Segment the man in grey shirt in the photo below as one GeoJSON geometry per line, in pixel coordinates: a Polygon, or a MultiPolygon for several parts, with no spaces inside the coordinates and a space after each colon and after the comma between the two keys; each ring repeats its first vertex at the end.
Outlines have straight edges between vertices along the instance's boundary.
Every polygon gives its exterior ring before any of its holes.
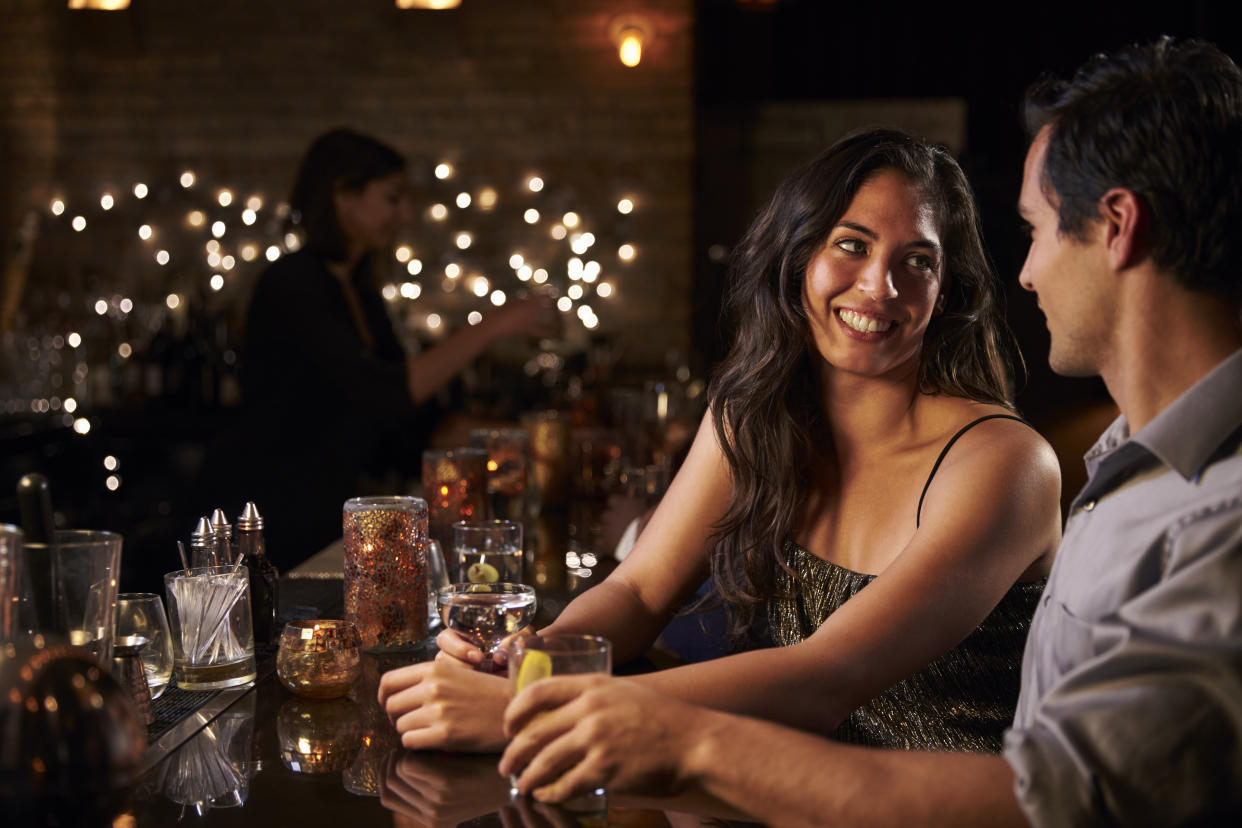
{"type": "Polygon", "coordinates": [[[1051,334],[1050,365],[1061,374],[1102,377],[1122,412],[1087,455],[1089,481],[1073,503],[1061,548],[1028,638],[1018,710],[1002,756],[884,751],[840,744],[772,724],[695,707],[614,678],[569,677],[538,682],[511,703],[505,721],[512,740],[500,764],[501,773],[520,773],[518,788],[550,802],[605,784],[610,791],[700,788],[772,824],[1240,824],[1242,797],[1242,71],[1210,44],[1166,40],[1089,60],[1071,81],[1042,83],[1027,96],[1027,122],[1032,138],[1018,207],[1032,237],[1020,284],[1037,294],[1051,334]]]}

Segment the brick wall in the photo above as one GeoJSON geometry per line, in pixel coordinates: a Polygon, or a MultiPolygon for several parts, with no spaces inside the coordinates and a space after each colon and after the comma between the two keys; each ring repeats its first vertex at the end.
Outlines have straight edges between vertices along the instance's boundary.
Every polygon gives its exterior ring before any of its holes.
{"type": "Polygon", "coordinates": [[[464,291],[442,294],[439,274],[447,261],[461,261],[503,288],[520,285],[504,262],[513,250],[544,258],[563,288],[566,250],[547,241],[552,217],[574,209],[598,240],[590,252],[618,293],[593,302],[601,330],[620,336],[635,364],[662,364],[665,349],[688,347],[692,133],[691,0],[469,0],[450,12],[399,11],[390,0],[136,0],[125,12],[79,12],[51,0],[8,0],[0,24],[0,227],[4,238],[5,292],[19,326],[79,327],[92,321],[90,307],[98,297],[129,296],[139,304],[119,336],[138,336],[159,317],[163,297],[174,290],[216,305],[240,302],[261,261],[238,263],[218,295],[205,288],[213,269],[202,258],[207,229],[186,227],[185,216],[195,206],[228,222],[234,253],[242,235],[264,244],[275,233],[274,206],[286,194],[297,160],[315,134],[343,124],[380,136],[408,156],[421,207],[490,185],[499,195],[495,211],[453,210],[444,224],[420,217],[406,239],[425,263],[420,309],[442,304],[459,314],[475,299],[464,291]],[[608,20],[621,11],[641,11],[655,26],[656,36],[636,69],[622,67],[607,33],[608,20]],[[213,202],[217,189],[227,186],[240,198],[262,193],[265,204],[253,229],[239,223],[240,202],[224,210],[213,202]],[[21,255],[17,227],[33,210],[38,234],[21,255]],[[475,243],[466,254],[451,248],[449,230],[474,231],[475,243]],[[456,165],[456,178],[437,182],[430,169],[443,159],[456,165]],[[614,207],[623,194],[635,198],[635,213],[621,217],[614,207]],[[180,189],[176,177],[187,168],[198,176],[194,190],[180,189]],[[548,182],[539,195],[521,188],[531,173],[548,182]],[[616,248],[626,241],[638,254],[629,264],[617,260],[616,248]],[[543,216],[535,227],[520,221],[521,210],[534,206],[543,216]],[[156,238],[143,243],[135,232],[141,222],[153,225],[156,238]],[[170,249],[175,259],[163,268],[152,259],[157,249],[170,249]],[[152,191],[141,203],[129,191],[138,180],[152,191]],[[114,193],[117,206],[105,213],[98,201],[103,192],[114,193]],[[58,218],[47,209],[54,197],[68,207],[58,218]],[[80,213],[88,229],[74,234],[69,221],[80,213]]]}

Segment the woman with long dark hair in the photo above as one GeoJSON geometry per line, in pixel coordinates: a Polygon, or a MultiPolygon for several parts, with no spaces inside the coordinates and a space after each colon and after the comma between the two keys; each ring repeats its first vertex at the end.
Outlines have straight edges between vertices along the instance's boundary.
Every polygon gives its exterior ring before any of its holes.
{"type": "MultiPolygon", "coordinates": [[[[1026,630],[1060,534],[1058,468],[1051,448],[1012,412],[1008,342],[993,275],[982,246],[973,198],[962,171],[947,153],[898,130],[870,129],[844,138],[784,182],[735,250],[726,306],[736,330],[735,342],[712,385],[710,410],[678,475],[630,554],[610,578],[574,601],[547,631],[593,633],[611,639],[619,662],[642,654],[708,573],[744,652],[642,676],[640,682],[700,704],[769,719],[857,742],[908,748],[996,750],[1013,713],[1026,630]]],[[[501,742],[499,688],[458,668],[478,653],[451,633],[443,633],[439,661],[386,675],[380,693],[408,746],[493,747],[501,742]]]]}
{"type": "Polygon", "coordinates": [[[248,309],[242,375],[248,439],[231,485],[232,497],[244,491],[264,511],[269,552],[282,568],[309,556],[341,535],[340,509],[346,498],[360,494],[360,480],[370,464],[393,460],[394,435],[431,430],[423,404],[497,339],[521,335],[556,336],[560,331],[560,317],[548,297],[517,298],[485,316],[480,324],[461,328],[427,350],[408,354],[392,328],[380,291],[379,265],[389,264],[398,230],[411,219],[406,161],[397,151],[372,137],[342,127],[318,136],[302,158],[290,198],[292,225],[303,237],[302,248],[270,265],[259,278],[248,309]]]}

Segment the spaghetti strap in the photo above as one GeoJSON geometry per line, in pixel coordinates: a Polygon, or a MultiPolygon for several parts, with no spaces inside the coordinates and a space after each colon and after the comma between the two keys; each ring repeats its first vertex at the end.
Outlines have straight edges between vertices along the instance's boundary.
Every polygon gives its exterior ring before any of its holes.
{"type": "Polygon", "coordinates": [[[997,419],[1011,419],[1022,423],[1032,428],[1029,423],[1022,418],[1012,414],[991,414],[980,417],[965,425],[952,436],[941,451],[929,475],[921,493],[916,513],[916,529],[920,526],[921,508],[926,494],[931,482],[948,452],[958,439],[966,432],[975,426],[988,420],[997,419]]]}

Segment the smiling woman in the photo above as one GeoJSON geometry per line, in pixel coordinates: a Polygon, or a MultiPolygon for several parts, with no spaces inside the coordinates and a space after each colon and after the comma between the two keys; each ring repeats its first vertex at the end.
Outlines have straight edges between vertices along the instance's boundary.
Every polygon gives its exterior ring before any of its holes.
{"type": "Polygon", "coordinates": [[[867,180],[807,267],[801,294],[812,337],[827,366],[872,375],[892,371],[913,372],[917,367],[924,333],[931,318],[941,285],[940,244],[934,216],[915,184],[902,173],[886,170],[867,180]]]}
{"type": "MultiPolygon", "coordinates": [[[[576,599],[547,631],[598,634],[611,640],[618,663],[642,653],[710,571],[714,597],[726,607],[739,653],[643,676],[637,681],[698,704],[761,717],[857,742],[895,747],[995,751],[1013,715],[1025,634],[1060,532],[1058,467],[1050,447],[1012,413],[1003,326],[968,184],[949,154],[898,130],[872,129],[846,137],[784,182],[737,248],[726,303],[737,329],[734,345],[711,388],[711,408],[679,473],[628,557],[608,580],[576,599]]],[[[380,692],[408,747],[497,747],[505,694],[492,677],[462,670],[455,660],[477,662],[478,650],[446,631],[437,663],[403,668],[385,676],[380,692]]]]}

